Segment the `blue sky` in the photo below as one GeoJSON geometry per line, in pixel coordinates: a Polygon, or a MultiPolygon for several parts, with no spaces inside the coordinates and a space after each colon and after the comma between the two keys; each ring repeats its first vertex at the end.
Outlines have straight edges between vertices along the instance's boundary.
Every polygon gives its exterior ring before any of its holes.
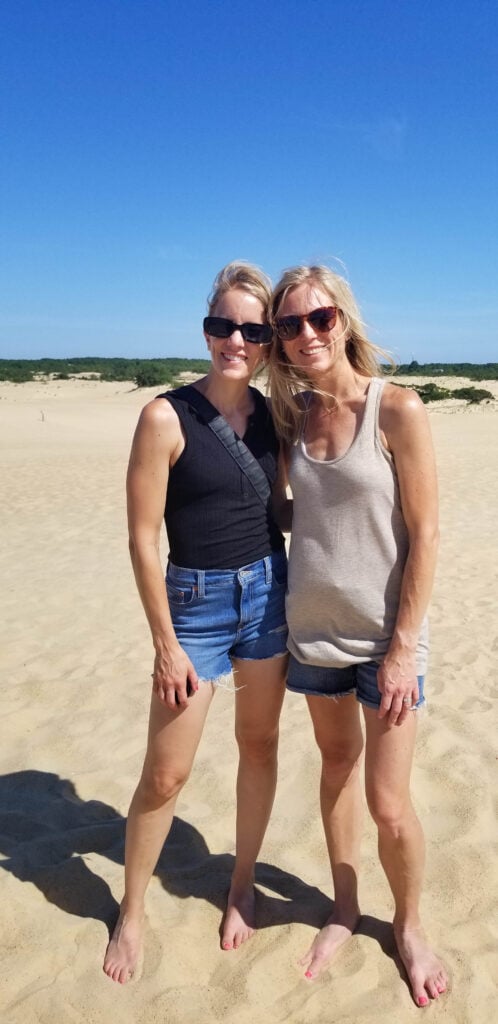
{"type": "Polygon", "coordinates": [[[498,361],[498,10],[495,0],[412,0],[219,2],[176,0],[3,0],[0,11],[1,123],[0,358],[205,355],[201,324],[207,294],[217,269],[230,259],[242,258],[261,264],[275,280],[285,266],[317,260],[330,263],[349,277],[374,341],[393,351],[399,361],[498,361]]]}

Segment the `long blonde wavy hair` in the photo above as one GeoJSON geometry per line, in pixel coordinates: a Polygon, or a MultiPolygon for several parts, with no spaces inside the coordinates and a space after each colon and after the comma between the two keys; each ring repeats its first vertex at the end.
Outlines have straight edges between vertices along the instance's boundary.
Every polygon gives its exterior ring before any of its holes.
{"type": "MultiPolygon", "coordinates": [[[[304,282],[318,287],[330,297],[331,303],[340,313],[346,339],[346,354],[352,367],[361,375],[370,377],[382,375],[385,371],[381,366],[381,358],[394,366],[390,355],[368,339],[357,304],[349,285],[344,278],[334,273],[325,265],[303,265],[287,269],[273,290],[270,306],[270,321],[274,326],[281,306],[288,293],[304,282]]],[[[304,408],[298,396],[304,391],[311,390],[322,395],[334,398],[311,381],[302,369],[289,362],[282,345],[275,333],[269,357],[269,384],[273,417],[278,433],[286,442],[293,444],[300,434],[304,408]]]]}

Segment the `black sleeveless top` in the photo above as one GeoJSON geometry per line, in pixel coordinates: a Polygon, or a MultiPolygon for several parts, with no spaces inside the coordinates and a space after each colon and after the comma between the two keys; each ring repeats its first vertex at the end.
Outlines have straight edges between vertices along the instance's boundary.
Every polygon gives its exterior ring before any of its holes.
{"type": "MultiPolygon", "coordinates": [[[[184,387],[157,396],[169,400],[179,417],[185,440],[185,448],[174,466],[170,469],[165,511],[165,521],[171,560],[175,565],[197,569],[238,569],[284,548],[284,539],[274,520],[269,501],[266,509],[243,472],[196,410],[188,403],[188,390],[184,387]]],[[[260,464],[272,486],[276,477],[279,444],[265,398],[256,388],[250,388],[256,408],[249,418],[243,441],[260,464]]]]}

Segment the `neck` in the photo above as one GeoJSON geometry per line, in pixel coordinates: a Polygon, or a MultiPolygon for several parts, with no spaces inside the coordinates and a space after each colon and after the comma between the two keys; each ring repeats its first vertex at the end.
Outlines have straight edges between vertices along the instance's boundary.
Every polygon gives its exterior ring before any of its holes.
{"type": "Polygon", "coordinates": [[[236,411],[244,411],[251,403],[248,381],[232,381],[223,379],[209,371],[207,376],[198,382],[199,389],[210,402],[224,415],[231,414],[236,411]]]}
{"type": "Polygon", "coordinates": [[[316,381],[316,385],[324,394],[314,393],[314,401],[325,409],[330,410],[338,406],[363,396],[369,383],[370,378],[362,375],[355,371],[349,362],[345,367],[338,367],[324,378],[316,381]]]}

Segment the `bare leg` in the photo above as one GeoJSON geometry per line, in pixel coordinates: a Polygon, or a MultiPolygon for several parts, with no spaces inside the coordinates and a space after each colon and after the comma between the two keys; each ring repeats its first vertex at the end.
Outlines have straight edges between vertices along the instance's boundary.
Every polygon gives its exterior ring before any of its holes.
{"type": "Polygon", "coordinates": [[[359,765],[363,744],[358,707],[353,695],[333,701],[324,697],[312,696],[307,699],[317,742],[322,755],[322,770],[320,792],[321,811],[334,884],[334,910],[300,962],[306,968],[305,976],[311,979],[317,977],[345,941],[349,939],[360,918],[358,902],[358,871],[361,833],[362,807],[359,774],[359,765]]]}
{"type": "Polygon", "coordinates": [[[425,854],[423,833],[410,798],[409,783],[416,731],[416,713],[411,714],[400,727],[389,727],[384,720],[379,720],[376,711],[365,707],[366,737],[366,760],[365,769],[367,802],[378,829],[379,856],[395,899],[394,932],[399,953],[407,972],[415,1003],[419,1006],[427,1005],[430,998],[435,999],[446,990],[448,979],[443,964],[429,946],[420,922],[419,909],[425,854]]]}
{"type": "Polygon", "coordinates": [[[239,761],[237,788],[236,858],[222,931],[221,945],[226,950],[237,948],[254,933],[255,922],[254,867],[265,833],[274,799],[277,776],[278,723],[284,695],[287,666],[287,656],[256,661],[234,661],[237,685],[235,730],[239,749],[239,761]]]}
{"type": "Polygon", "coordinates": [[[121,906],[120,915],[106,952],[103,969],[112,980],[124,984],[134,971],[142,946],[145,892],[170,828],[178,794],[189,775],[213,694],[213,686],[202,683],[199,690],[191,700],[187,709],[181,712],[170,711],[153,693],[150,711],[148,745],[141,778],[132,800],[127,821],[125,853],[125,894],[121,906]]]}

